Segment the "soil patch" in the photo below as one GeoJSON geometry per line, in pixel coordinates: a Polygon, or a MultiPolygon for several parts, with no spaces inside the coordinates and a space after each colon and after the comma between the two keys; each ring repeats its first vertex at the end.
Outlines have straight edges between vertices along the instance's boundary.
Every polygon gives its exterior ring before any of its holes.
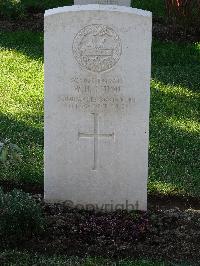
{"type": "MultiPolygon", "coordinates": [[[[164,41],[190,42],[196,42],[200,41],[200,29],[195,29],[191,28],[186,30],[184,27],[176,26],[166,23],[161,19],[158,19],[154,18],[153,21],[153,37],[156,39],[164,41]]],[[[42,13],[33,14],[31,13],[28,18],[19,20],[8,20],[1,18],[0,19],[0,31],[22,31],[27,30],[27,29],[31,31],[42,32],[44,29],[44,14],[42,13]]]]}
{"type": "Polygon", "coordinates": [[[153,38],[163,41],[168,41],[179,42],[188,43],[199,42],[200,40],[200,29],[196,29],[192,28],[186,29],[182,27],[163,23],[155,21],[153,23],[153,38]]]}
{"type": "Polygon", "coordinates": [[[147,258],[159,260],[160,259],[173,262],[193,263],[200,266],[200,209],[200,199],[191,197],[185,198],[171,196],[149,195],[147,212],[135,211],[130,212],[122,211],[117,211],[109,213],[73,209],[63,204],[48,204],[43,201],[43,186],[39,185],[26,184],[1,181],[0,184],[6,192],[16,188],[21,189],[32,194],[33,196],[42,207],[45,218],[46,227],[44,232],[39,235],[30,235],[17,239],[13,236],[6,239],[0,239],[0,249],[8,248],[21,250],[22,251],[27,250],[31,252],[36,252],[47,255],[62,254],[69,256],[101,256],[114,259],[133,258],[147,258]]]}
{"type": "Polygon", "coordinates": [[[44,15],[43,13],[39,13],[37,14],[29,14],[31,15],[27,18],[26,19],[14,20],[2,18],[0,16],[0,31],[7,31],[11,32],[18,31],[28,31],[26,30],[40,32],[44,30],[44,15]]]}
{"type": "Polygon", "coordinates": [[[90,256],[101,256],[116,260],[126,258],[147,258],[155,260],[161,259],[166,261],[175,262],[182,262],[190,264],[200,265],[200,212],[190,210],[186,211],[182,211],[177,208],[176,209],[142,212],[136,211],[132,212],[118,211],[112,213],[108,213],[71,209],[64,205],[60,204],[46,204],[38,198],[43,209],[47,225],[45,231],[40,235],[29,237],[24,236],[23,239],[15,239],[14,237],[9,240],[1,239],[1,247],[29,251],[47,255],[62,254],[69,256],[77,256],[81,257],[90,256]]]}

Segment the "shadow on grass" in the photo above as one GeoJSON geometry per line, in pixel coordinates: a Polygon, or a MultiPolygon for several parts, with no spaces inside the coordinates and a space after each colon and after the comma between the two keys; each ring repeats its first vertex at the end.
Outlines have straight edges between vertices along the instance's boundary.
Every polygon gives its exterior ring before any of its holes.
{"type": "Polygon", "coordinates": [[[149,187],[150,191],[156,190],[162,193],[172,193],[200,195],[199,176],[198,166],[200,163],[198,148],[200,144],[199,137],[199,117],[200,109],[199,102],[200,98],[198,93],[200,84],[200,44],[184,44],[166,43],[155,41],[153,43],[153,58],[151,92],[151,108],[150,131],[150,154],[149,158],[150,170],[149,187]]]}
{"type": "MultiPolygon", "coordinates": [[[[43,183],[43,145],[44,147],[43,138],[43,128],[32,127],[25,123],[8,117],[4,114],[0,114],[0,140],[7,138],[11,140],[11,142],[17,144],[21,149],[23,158],[22,162],[8,165],[4,165],[0,164],[0,180],[4,180],[23,181],[33,183],[43,183]]],[[[33,121],[39,117],[35,118],[32,116],[29,117],[33,121]]]]}
{"type": "MultiPolygon", "coordinates": [[[[200,194],[200,185],[198,169],[198,165],[199,161],[198,154],[199,139],[198,135],[199,129],[197,123],[199,115],[199,101],[196,95],[198,91],[200,82],[200,44],[180,44],[157,42],[156,40],[153,44],[153,67],[152,76],[155,81],[152,85],[151,112],[150,139],[150,180],[151,186],[157,187],[160,191],[169,189],[169,193],[175,189],[178,194],[188,193],[198,195],[200,194]],[[192,92],[188,97],[184,91],[192,92]]],[[[29,180],[32,182],[40,182],[43,178],[43,129],[30,126],[26,123],[21,122],[7,117],[1,113],[0,118],[0,138],[10,138],[12,142],[18,144],[24,150],[24,162],[21,164],[12,168],[8,171],[4,169],[0,172],[0,178],[11,179],[29,180]]],[[[7,49],[14,49],[24,54],[32,59],[43,60],[43,33],[21,32],[14,33],[0,33],[0,47],[7,49]]],[[[38,117],[30,116],[30,121],[38,121],[38,117]]]]}
{"type": "Polygon", "coordinates": [[[180,44],[169,42],[170,43],[165,42],[155,41],[154,40],[152,50],[152,78],[160,81],[167,85],[178,86],[184,87],[194,92],[200,92],[200,44],[180,44]]]}
{"type": "MultiPolygon", "coordinates": [[[[1,129],[0,134],[0,138],[2,139],[6,138],[6,137],[11,139],[13,143],[13,141],[18,141],[16,142],[20,144],[18,145],[24,144],[28,145],[30,142],[34,142],[37,145],[43,145],[43,129],[31,126],[24,122],[13,119],[1,113],[0,114],[0,127],[1,129]]],[[[32,122],[37,121],[38,121],[38,116],[30,115],[29,118],[32,122]]],[[[43,120],[43,117],[41,117],[41,120],[43,120]]]]}
{"type": "Polygon", "coordinates": [[[151,118],[150,121],[150,141],[149,164],[150,168],[149,170],[151,186],[152,190],[157,187],[161,191],[165,192],[165,190],[171,193],[176,193],[181,194],[188,193],[192,195],[200,195],[199,176],[198,166],[200,163],[200,158],[198,154],[198,148],[200,144],[199,137],[198,113],[195,108],[198,104],[198,99],[191,99],[190,103],[185,99],[173,94],[166,94],[159,90],[152,88],[151,118]],[[157,182],[164,183],[160,187],[157,182]]]}
{"type": "MultiPolygon", "coordinates": [[[[186,130],[169,123],[170,113],[166,113],[164,112],[168,107],[169,98],[161,92],[156,90],[157,91],[153,91],[153,98],[151,118],[150,135],[149,169],[150,192],[158,192],[162,194],[183,194],[199,195],[200,193],[198,166],[199,162],[197,157],[198,151],[199,135],[195,132],[186,130]],[[158,110],[161,105],[162,109],[158,110]],[[163,98],[163,102],[159,100],[163,98]]],[[[0,126],[1,130],[0,139],[6,138],[10,138],[12,142],[17,144],[22,148],[23,154],[23,162],[12,166],[7,169],[5,167],[1,167],[1,171],[0,179],[20,181],[34,183],[42,183],[43,179],[43,128],[38,128],[32,127],[23,122],[12,119],[2,114],[0,116],[0,126]]],[[[39,117],[30,116],[31,121],[37,121],[39,117]]],[[[182,114],[184,116],[188,114],[186,109],[182,114]]],[[[179,104],[178,98],[175,98],[176,104],[179,104]]]]}
{"type": "Polygon", "coordinates": [[[32,59],[38,60],[39,59],[43,61],[44,60],[43,49],[43,33],[28,32],[24,31],[20,32],[0,32],[0,49],[9,49],[19,51],[19,52],[24,54],[28,57],[32,59]]]}

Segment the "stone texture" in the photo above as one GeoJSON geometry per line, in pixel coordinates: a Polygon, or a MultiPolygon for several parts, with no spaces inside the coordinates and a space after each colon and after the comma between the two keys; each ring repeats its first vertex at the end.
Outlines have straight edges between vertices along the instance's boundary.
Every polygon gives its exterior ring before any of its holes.
{"type": "Polygon", "coordinates": [[[80,207],[112,210],[116,208],[135,208],[143,210],[147,208],[148,145],[149,131],[149,120],[150,88],[152,21],[150,12],[124,7],[97,5],[85,5],[59,8],[46,11],[45,16],[45,199],[49,202],[67,201],[71,205],[80,207]]]}
{"type": "Polygon", "coordinates": [[[112,5],[128,6],[130,7],[131,5],[131,0],[74,0],[74,4],[77,5],[93,4],[112,5]]]}

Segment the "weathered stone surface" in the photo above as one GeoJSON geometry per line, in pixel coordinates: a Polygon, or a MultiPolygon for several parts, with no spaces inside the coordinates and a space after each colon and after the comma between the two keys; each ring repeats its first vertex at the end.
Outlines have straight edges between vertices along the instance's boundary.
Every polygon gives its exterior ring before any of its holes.
{"type": "Polygon", "coordinates": [[[151,54],[151,26],[152,22],[151,13],[126,7],[90,5],[59,8],[46,11],[45,16],[45,199],[50,202],[67,201],[70,205],[88,208],[111,210],[117,208],[138,209],[145,210],[147,206],[148,147],[149,124],[150,86],[151,54]]]}

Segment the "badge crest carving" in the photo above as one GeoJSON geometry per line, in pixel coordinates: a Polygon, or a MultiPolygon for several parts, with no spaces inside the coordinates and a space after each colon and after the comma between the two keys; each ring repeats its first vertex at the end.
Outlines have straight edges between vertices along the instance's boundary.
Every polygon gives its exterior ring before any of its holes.
{"type": "Polygon", "coordinates": [[[94,25],[90,25],[85,27],[78,32],[74,39],[73,46],[73,53],[75,58],[79,65],[88,70],[94,72],[102,72],[110,69],[119,61],[122,51],[122,47],[120,38],[116,32],[111,28],[107,26],[103,25],[96,24],[94,25]]]}

